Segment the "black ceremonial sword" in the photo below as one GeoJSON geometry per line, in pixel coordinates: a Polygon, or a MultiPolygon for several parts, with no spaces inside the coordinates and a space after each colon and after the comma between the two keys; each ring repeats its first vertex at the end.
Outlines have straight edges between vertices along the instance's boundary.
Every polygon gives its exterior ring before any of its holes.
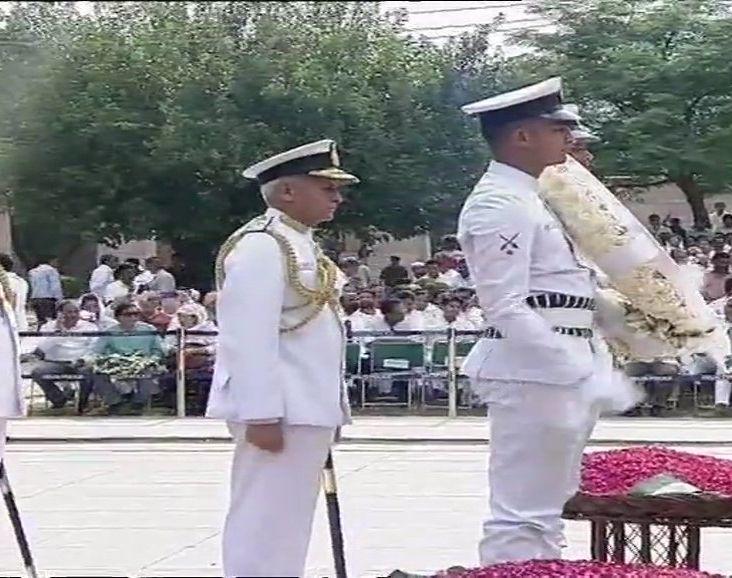
{"type": "Polygon", "coordinates": [[[329,452],[324,466],[323,475],[323,483],[326,502],[329,525],[336,578],[347,578],[346,566],[344,548],[344,543],[337,490],[336,479],[333,462],[332,453],[329,452]]]}
{"type": "Polygon", "coordinates": [[[20,550],[24,565],[29,578],[38,578],[38,573],[34,564],[29,546],[22,524],[19,512],[10,485],[4,463],[4,461],[0,461],[0,490],[3,496],[13,528],[18,546],[20,550]]]}

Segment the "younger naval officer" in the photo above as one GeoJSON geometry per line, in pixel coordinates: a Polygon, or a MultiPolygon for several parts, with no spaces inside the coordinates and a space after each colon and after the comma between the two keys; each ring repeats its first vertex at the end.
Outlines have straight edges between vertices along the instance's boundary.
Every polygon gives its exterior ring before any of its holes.
{"type": "Polygon", "coordinates": [[[350,419],[342,371],[346,336],[339,315],[339,297],[346,278],[314,241],[313,228],[332,219],[342,200],[342,186],[358,183],[358,178],[341,169],[335,141],[321,140],[292,149],[257,163],[244,171],[245,178],[257,179],[268,210],[231,235],[221,248],[216,265],[218,291],[217,316],[219,324],[218,351],[207,416],[226,420],[236,443],[232,467],[230,504],[223,534],[223,561],[225,577],[303,576],[321,471],[334,439],[335,430],[350,419]]]}
{"type": "Polygon", "coordinates": [[[466,201],[459,220],[459,237],[489,329],[471,352],[462,368],[489,407],[491,448],[489,464],[490,510],[479,547],[481,565],[523,560],[560,558],[564,540],[561,516],[564,503],[576,489],[582,451],[597,415],[585,392],[594,376],[594,356],[591,344],[595,285],[591,272],[579,262],[560,225],[538,196],[538,177],[547,166],[564,162],[571,142],[570,130],[579,118],[562,106],[561,78],[552,79],[464,106],[462,111],[479,117],[482,131],[491,148],[494,158],[466,201]]]}

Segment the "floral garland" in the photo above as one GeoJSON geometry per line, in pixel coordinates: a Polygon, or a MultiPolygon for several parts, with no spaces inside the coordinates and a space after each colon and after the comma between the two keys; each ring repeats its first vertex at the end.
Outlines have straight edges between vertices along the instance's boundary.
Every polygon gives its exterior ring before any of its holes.
{"type": "MultiPolygon", "coordinates": [[[[623,310],[626,328],[637,334],[649,337],[673,349],[672,354],[714,351],[720,359],[729,353],[729,340],[718,330],[719,322],[701,299],[696,289],[688,287],[678,269],[632,214],[588,171],[569,157],[566,163],[547,168],[539,179],[540,195],[547,207],[559,220],[578,250],[606,275],[610,291],[602,296],[613,301],[613,305],[623,310]]],[[[628,359],[642,359],[631,343],[623,343],[621,338],[609,336],[610,346],[628,359]]]]}
{"type": "Polygon", "coordinates": [[[145,355],[145,354],[138,352],[125,355],[115,354],[100,356],[94,359],[93,368],[94,373],[106,374],[114,381],[118,381],[148,377],[162,373],[166,370],[165,366],[161,364],[159,358],[145,355]]]}
{"type": "Polygon", "coordinates": [[[678,569],[655,566],[619,564],[589,561],[545,560],[532,560],[534,561],[506,563],[480,568],[476,568],[458,572],[452,571],[439,573],[432,578],[565,578],[722,578],[722,575],[709,573],[688,569],[678,569]]]}

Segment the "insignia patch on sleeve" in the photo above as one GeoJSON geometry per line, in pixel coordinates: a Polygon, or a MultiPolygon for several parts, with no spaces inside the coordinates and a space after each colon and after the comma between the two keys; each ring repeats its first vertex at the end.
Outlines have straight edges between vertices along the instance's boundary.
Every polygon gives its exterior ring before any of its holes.
{"type": "Polygon", "coordinates": [[[516,233],[515,235],[509,237],[499,234],[502,243],[500,247],[500,251],[504,252],[508,255],[513,255],[514,251],[519,249],[519,245],[516,243],[516,239],[520,236],[520,233],[516,233]]]}

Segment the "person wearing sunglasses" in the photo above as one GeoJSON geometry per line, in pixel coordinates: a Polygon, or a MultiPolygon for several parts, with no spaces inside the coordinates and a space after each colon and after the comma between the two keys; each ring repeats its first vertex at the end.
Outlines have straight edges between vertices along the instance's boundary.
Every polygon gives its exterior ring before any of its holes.
{"type": "MultiPolygon", "coordinates": [[[[104,356],[115,355],[128,356],[136,353],[149,357],[162,359],[165,355],[163,342],[155,327],[141,321],[141,311],[137,304],[130,302],[118,304],[113,310],[117,324],[108,330],[111,334],[99,338],[93,350],[94,356],[104,356]]],[[[95,378],[94,391],[103,398],[109,414],[130,413],[139,413],[156,390],[157,385],[155,377],[142,377],[129,380],[135,382],[131,388],[126,383],[115,383],[107,374],[97,374],[95,378]]]]}

